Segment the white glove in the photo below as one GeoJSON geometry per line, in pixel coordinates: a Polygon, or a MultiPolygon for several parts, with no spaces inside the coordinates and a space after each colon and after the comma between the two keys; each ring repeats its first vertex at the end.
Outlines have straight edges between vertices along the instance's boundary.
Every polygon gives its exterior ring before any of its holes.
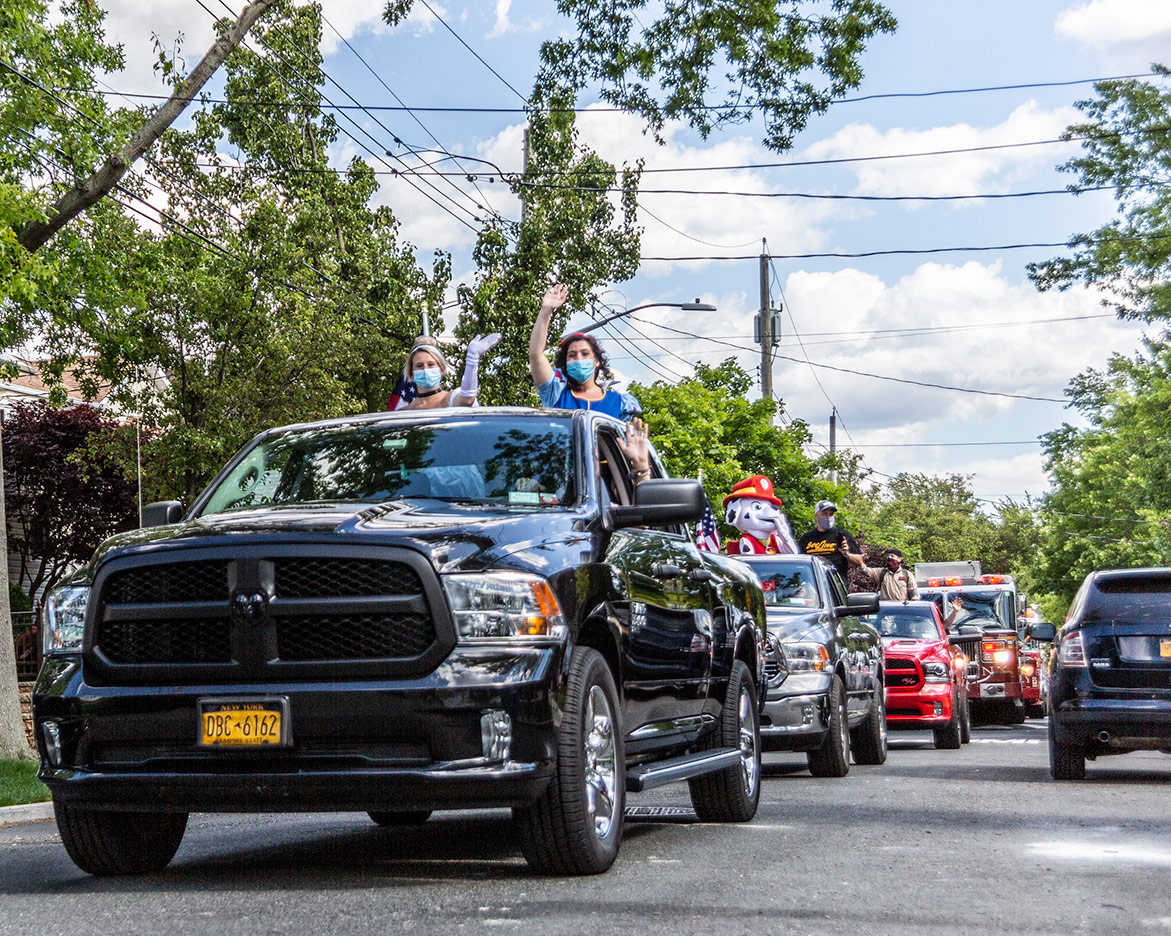
{"type": "Polygon", "coordinates": [[[465,399],[474,400],[478,392],[478,370],[480,357],[494,347],[502,338],[501,333],[493,333],[486,336],[478,335],[469,343],[465,358],[465,367],[460,388],[460,393],[465,399]]]}

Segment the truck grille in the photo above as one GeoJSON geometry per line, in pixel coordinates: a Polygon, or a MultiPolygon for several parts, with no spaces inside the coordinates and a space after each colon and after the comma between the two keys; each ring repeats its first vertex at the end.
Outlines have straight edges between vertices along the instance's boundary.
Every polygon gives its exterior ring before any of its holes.
{"type": "Polygon", "coordinates": [[[101,630],[101,650],[112,662],[124,665],[142,663],[165,664],[200,663],[228,663],[231,659],[230,636],[230,620],[225,616],[220,618],[176,620],[127,620],[103,622],[101,630]]]}
{"type": "Polygon", "coordinates": [[[208,550],[199,550],[187,561],[136,557],[95,582],[96,603],[91,657],[100,671],[134,680],[271,679],[312,674],[316,676],[408,675],[428,672],[455,645],[436,577],[424,559],[404,550],[269,546],[267,554],[244,553],[228,558],[205,559],[208,550]],[[445,627],[442,639],[437,630],[437,608],[445,627]],[[403,562],[384,554],[404,556],[403,562]]]}
{"type": "Polygon", "coordinates": [[[918,665],[913,659],[895,658],[889,658],[885,659],[884,686],[891,688],[914,688],[921,684],[922,679],[918,665]]]}
{"type": "Polygon", "coordinates": [[[411,614],[344,616],[322,615],[283,617],[277,620],[277,643],[281,660],[299,661],[312,660],[348,660],[414,657],[425,651],[435,639],[434,627],[429,615],[411,614]]]}
{"type": "Polygon", "coordinates": [[[331,558],[290,558],[277,560],[274,564],[277,595],[284,598],[351,597],[404,594],[415,594],[421,592],[421,584],[417,575],[410,567],[399,563],[365,559],[331,558]]]}
{"type": "Polygon", "coordinates": [[[193,562],[135,567],[113,574],[105,586],[103,600],[111,604],[139,604],[228,600],[228,561],[198,561],[193,562]]]}

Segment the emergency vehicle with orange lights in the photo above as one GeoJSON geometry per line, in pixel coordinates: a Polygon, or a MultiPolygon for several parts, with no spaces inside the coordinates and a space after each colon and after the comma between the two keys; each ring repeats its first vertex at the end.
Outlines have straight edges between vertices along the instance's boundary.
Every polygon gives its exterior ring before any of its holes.
{"type": "MultiPolygon", "coordinates": [[[[1022,676],[1021,640],[1018,631],[1018,621],[1023,628],[1024,595],[1018,592],[1014,579],[1009,574],[984,574],[977,559],[956,562],[920,563],[915,566],[915,575],[922,599],[936,602],[951,633],[981,634],[981,640],[965,648],[970,654],[968,693],[973,718],[989,723],[1020,724],[1026,719],[1030,702],[1039,699],[1039,687],[1032,700],[1026,699],[1022,676]]],[[[1032,680],[1036,675],[1036,663],[1025,660],[1025,667],[1032,692],[1032,680]]]]}

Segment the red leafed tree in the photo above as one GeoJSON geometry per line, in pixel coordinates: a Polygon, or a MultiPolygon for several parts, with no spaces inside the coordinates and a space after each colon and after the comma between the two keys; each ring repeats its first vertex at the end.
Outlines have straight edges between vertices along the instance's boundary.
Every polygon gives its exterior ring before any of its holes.
{"type": "Polygon", "coordinates": [[[20,556],[21,582],[29,582],[28,593],[39,599],[77,565],[87,560],[99,543],[111,534],[137,525],[137,493],[135,481],[128,478],[115,441],[121,427],[88,405],[59,409],[38,401],[17,403],[4,422],[3,441],[5,507],[9,526],[9,549],[20,556]]]}

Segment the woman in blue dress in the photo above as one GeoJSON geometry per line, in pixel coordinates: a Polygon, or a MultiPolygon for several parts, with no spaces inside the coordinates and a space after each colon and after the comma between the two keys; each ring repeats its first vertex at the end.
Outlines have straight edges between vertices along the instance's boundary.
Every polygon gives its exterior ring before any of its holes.
{"type": "Polygon", "coordinates": [[[598,382],[598,377],[607,378],[611,376],[606,358],[599,344],[590,334],[571,333],[561,341],[554,358],[555,367],[551,366],[546,356],[547,336],[552,313],[567,301],[569,292],[567,285],[558,284],[547,288],[531,334],[529,352],[531,373],[542,405],[550,408],[583,409],[598,411],[628,423],[624,451],[631,465],[631,472],[637,482],[650,476],[649,461],[646,446],[646,429],[638,415],[642,408],[632,395],[604,388],[598,382]]]}

